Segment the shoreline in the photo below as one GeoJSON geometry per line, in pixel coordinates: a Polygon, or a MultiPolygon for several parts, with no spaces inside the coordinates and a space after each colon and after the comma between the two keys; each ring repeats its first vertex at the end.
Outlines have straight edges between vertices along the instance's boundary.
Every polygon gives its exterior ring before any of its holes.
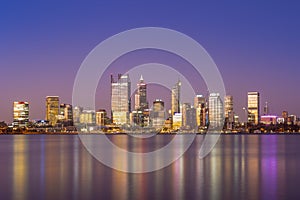
{"type": "Polygon", "coordinates": [[[210,134],[204,133],[159,133],[155,134],[151,133],[76,133],[55,132],[39,133],[33,132],[35,133],[24,133],[18,132],[20,133],[0,133],[0,138],[2,134],[3,135],[112,135],[110,136],[117,135],[132,135],[130,136],[139,135],[204,135],[202,136],[209,135],[300,135],[300,132],[293,132],[275,133],[220,133],[222,134],[216,133],[208,133],[210,134]]]}

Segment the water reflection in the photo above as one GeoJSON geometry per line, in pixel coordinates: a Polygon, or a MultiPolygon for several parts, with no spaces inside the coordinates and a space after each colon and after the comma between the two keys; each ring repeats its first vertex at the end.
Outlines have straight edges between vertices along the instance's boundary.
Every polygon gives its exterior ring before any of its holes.
{"type": "Polygon", "coordinates": [[[27,197],[27,193],[28,189],[27,190],[28,182],[28,148],[27,143],[23,143],[24,136],[20,136],[18,137],[14,137],[13,140],[13,156],[14,154],[13,161],[13,199],[17,200],[21,199],[25,199],[27,197]]]}
{"type": "MultiPolygon", "coordinates": [[[[298,188],[300,181],[300,141],[297,136],[237,136],[222,136],[210,155],[201,160],[197,156],[204,136],[199,135],[184,156],[165,168],[154,172],[142,174],[131,174],[110,169],[97,161],[86,151],[77,136],[1,136],[0,145],[0,199],[142,199],[284,199],[300,199],[300,192],[298,188]]],[[[132,151],[145,152],[160,147],[171,139],[166,136],[155,137],[149,142],[145,140],[138,140],[132,141],[126,136],[113,136],[111,140],[132,151]]],[[[144,167],[147,163],[112,153],[112,162],[129,167],[144,167]]],[[[175,143],[174,154],[181,151],[182,143],[175,143]]],[[[154,160],[152,165],[159,165],[163,156],[154,160]]]]}

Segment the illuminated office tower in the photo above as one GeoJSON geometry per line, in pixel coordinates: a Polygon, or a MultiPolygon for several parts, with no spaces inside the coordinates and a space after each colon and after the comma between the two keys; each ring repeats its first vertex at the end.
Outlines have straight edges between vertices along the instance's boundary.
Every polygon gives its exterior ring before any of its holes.
{"type": "Polygon", "coordinates": [[[229,118],[230,114],[233,113],[233,97],[229,95],[227,95],[226,97],[225,95],[224,101],[225,107],[224,105],[225,109],[225,117],[228,118],[229,118]]]}
{"type": "Polygon", "coordinates": [[[62,123],[63,121],[65,125],[72,126],[73,124],[73,112],[72,105],[68,104],[60,104],[59,117],[59,119],[62,123]]]}
{"type": "Polygon", "coordinates": [[[56,125],[58,118],[60,105],[59,104],[59,97],[57,96],[47,96],[46,99],[46,118],[52,126],[56,125]]]}
{"type": "Polygon", "coordinates": [[[181,84],[180,80],[173,86],[172,90],[171,105],[171,113],[172,117],[175,113],[180,113],[180,96],[181,84]]]}
{"type": "Polygon", "coordinates": [[[206,126],[206,114],[207,110],[206,101],[205,97],[202,95],[197,95],[194,99],[194,107],[196,110],[196,120],[197,126],[202,127],[202,128],[206,126]]]}
{"type": "Polygon", "coordinates": [[[129,77],[129,75],[123,75],[119,74],[118,76],[118,80],[115,81],[111,75],[111,105],[112,119],[113,123],[117,124],[118,125],[129,124],[129,117],[131,105],[131,101],[130,97],[131,93],[131,85],[129,77]]]}
{"type": "Polygon", "coordinates": [[[196,122],[196,109],[193,108],[190,103],[184,103],[182,107],[182,126],[186,129],[191,129],[189,130],[195,129],[197,125],[196,122]]]}
{"type": "Polygon", "coordinates": [[[62,115],[63,116],[65,120],[73,120],[73,116],[72,105],[68,104],[60,104],[60,115],[62,115]]]}
{"type": "Polygon", "coordinates": [[[80,123],[83,124],[90,125],[94,125],[96,121],[95,116],[95,111],[93,110],[83,110],[80,115],[80,123]]]}
{"type": "Polygon", "coordinates": [[[231,130],[233,127],[234,120],[233,103],[233,96],[229,95],[227,95],[226,97],[225,95],[224,102],[225,116],[226,124],[226,128],[231,130]]]}
{"type": "Polygon", "coordinates": [[[28,125],[29,119],[29,103],[27,102],[14,102],[13,105],[13,125],[16,127],[26,127],[28,125]]]}
{"type": "Polygon", "coordinates": [[[147,85],[144,81],[142,75],[139,82],[137,85],[137,94],[135,94],[135,110],[145,111],[143,110],[148,109],[147,94],[147,85]]]}
{"type": "Polygon", "coordinates": [[[249,123],[258,124],[260,121],[260,96],[259,92],[248,92],[248,113],[249,111],[248,121],[249,123]]]}
{"type": "Polygon", "coordinates": [[[96,125],[101,126],[105,126],[106,124],[107,115],[106,110],[102,109],[101,109],[97,111],[96,114],[96,125]]]}
{"type": "Polygon", "coordinates": [[[156,99],[153,103],[153,108],[151,112],[150,113],[150,117],[152,124],[153,127],[158,128],[162,128],[164,124],[166,116],[164,106],[164,102],[160,99],[156,99]]]}
{"type": "Polygon", "coordinates": [[[73,123],[76,125],[80,123],[80,116],[83,110],[83,108],[78,106],[75,106],[73,109],[73,123]]]}
{"type": "Polygon", "coordinates": [[[224,112],[223,103],[220,97],[219,93],[211,93],[209,97],[209,118],[210,128],[218,128],[223,127],[224,123],[224,112]]]}

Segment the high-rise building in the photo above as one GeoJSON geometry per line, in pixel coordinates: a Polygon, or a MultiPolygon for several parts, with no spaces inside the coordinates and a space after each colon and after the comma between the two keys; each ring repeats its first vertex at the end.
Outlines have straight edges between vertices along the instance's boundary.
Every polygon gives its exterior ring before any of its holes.
{"type": "Polygon", "coordinates": [[[99,126],[104,126],[106,125],[107,115],[106,110],[102,109],[101,109],[97,111],[96,114],[96,124],[99,126]]]}
{"type": "Polygon", "coordinates": [[[80,122],[80,116],[83,110],[83,108],[78,106],[75,106],[73,109],[73,121],[75,125],[79,124],[80,122]]]}
{"type": "Polygon", "coordinates": [[[175,113],[180,113],[180,103],[181,87],[181,83],[179,79],[178,82],[174,85],[172,89],[171,106],[171,114],[173,117],[175,113]]]}
{"type": "Polygon", "coordinates": [[[193,108],[190,103],[184,103],[182,107],[182,126],[186,129],[191,129],[189,130],[195,129],[197,125],[196,122],[196,109],[193,108]]]}
{"type": "Polygon", "coordinates": [[[73,116],[72,105],[68,104],[60,104],[60,115],[64,116],[64,119],[67,120],[73,120],[73,116]]]}
{"type": "Polygon", "coordinates": [[[46,118],[52,126],[56,125],[56,124],[58,120],[59,110],[60,106],[59,103],[59,97],[57,96],[47,96],[46,99],[46,118]]]}
{"type": "Polygon", "coordinates": [[[249,123],[258,124],[260,121],[260,96],[259,92],[248,92],[248,113],[249,111],[248,121],[249,123]]]}
{"type": "Polygon", "coordinates": [[[150,113],[150,117],[152,124],[153,127],[158,128],[162,128],[164,124],[166,118],[165,113],[164,106],[164,102],[160,99],[156,99],[153,103],[153,108],[151,112],[150,113]]]}
{"type": "Polygon", "coordinates": [[[207,111],[206,100],[204,96],[202,95],[197,95],[194,99],[194,107],[196,110],[196,120],[197,126],[202,128],[206,126],[206,115],[207,111]]]}
{"type": "Polygon", "coordinates": [[[137,94],[135,94],[135,110],[145,111],[143,110],[148,109],[147,94],[147,85],[144,81],[143,77],[141,75],[141,77],[138,84],[137,85],[137,94]]]}
{"type": "Polygon", "coordinates": [[[72,126],[73,124],[73,112],[72,105],[68,104],[60,104],[59,116],[59,120],[64,124],[67,126],[72,126]]]}
{"type": "Polygon", "coordinates": [[[131,108],[131,97],[130,99],[131,91],[131,83],[129,77],[129,75],[123,75],[119,74],[118,76],[118,80],[115,81],[111,75],[111,105],[112,119],[113,123],[117,124],[118,125],[129,124],[129,116],[131,108]]]}
{"type": "Polygon", "coordinates": [[[210,128],[222,128],[224,124],[224,111],[222,99],[220,97],[219,93],[211,93],[209,96],[209,118],[210,128]]]}
{"type": "Polygon", "coordinates": [[[143,127],[144,126],[143,123],[144,119],[142,118],[144,118],[143,113],[141,110],[135,110],[131,112],[130,115],[130,121],[131,125],[135,126],[139,126],[143,127]]]}
{"type": "Polygon", "coordinates": [[[233,104],[233,96],[229,95],[227,95],[226,97],[225,95],[224,102],[225,106],[224,107],[226,124],[226,128],[230,130],[233,128],[234,119],[233,104]]]}
{"type": "Polygon", "coordinates": [[[27,102],[19,102],[15,101],[13,104],[13,125],[16,127],[26,127],[28,125],[29,119],[29,103],[27,102]]]}
{"type": "Polygon", "coordinates": [[[226,97],[225,95],[224,101],[225,107],[224,105],[225,111],[225,117],[228,118],[229,118],[230,114],[233,113],[233,97],[231,95],[227,95],[226,97]]]}

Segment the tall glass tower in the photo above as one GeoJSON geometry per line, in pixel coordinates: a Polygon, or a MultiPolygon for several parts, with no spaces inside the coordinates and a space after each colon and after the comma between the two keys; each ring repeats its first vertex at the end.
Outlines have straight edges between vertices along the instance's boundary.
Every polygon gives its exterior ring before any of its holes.
{"type": "Polygon", "coordinates": [[[196,110],[196,116],[197,126],[201,127],[202,128],[206,126],[206,115],[207,109],[206,100],[204,96],[202,95],[196,95],[194,99],[194,107],[196,110]]]}
{"type": "Polygon", "coordinates": [[[29,119],[29,103],[27,102],[17,102],[17,101],[13,103],[13,125],[16,127],[26,127],[28,125],[29,119]]]}
{"type": "Polygon", "coordinates": [[[225,113],[226,125],[227,126],[226,128],[230,130],[233,128],[234,119],[233,104],[233,96],[229,95],[227,95],[226,97],[225,95],[224,101],[225,107],[224,105],[225,109],[225,113]]]}
{"type": "Polygon", "coordinates": [[[171,108],[171,112],[172,116],[176,113],[180,113],[180,97],[181,83],[179,79],[178,82],[174,85],[172,89],[171,108]]]}
{"type": "Polygon", "coordinates": [[[141,77],[138,84],[137,85],[137,94],[135,94],[135,110],[138,110],[145,111],[143,110],[148,109],[147,94],[147,85],[144,81],[143,77],[141,75],[141,77]]]}
{"type": "Polygon", "coordinates": [[[210,128],[216,128],[220,127],[224,125],[224,116],[223,103],[220,97],[219,93],[211,93],[209,97],[209,118],[210,128]]]}
{"type": "Polygon", "coordinates": [[[258,124],[260,121],[260,96],[259,92],[248,92],[248,113],[249,111],[248,122],[251,123],[258,124]]]}
{"type": "Polygon", "coordinates": [[[114,80],[112,74],[111,77],[111,105],[112,119],[113,123],[117,124],[118,125],[128,124],[130,119],[129,116],[131,108],[131,97],[130,99],[131,91],[131,84],[130,80],[129,75],[124,75],[118,74],[118,79],[114,80]]]}
{"type": "Polygon", "coordinates": [[[58,119],[60,105],[59,104],[59,97],[57,96],[47,96],[46,99],[46,121],[47,119],[52,126],[53,126],[57,123],[58,119]]]}

